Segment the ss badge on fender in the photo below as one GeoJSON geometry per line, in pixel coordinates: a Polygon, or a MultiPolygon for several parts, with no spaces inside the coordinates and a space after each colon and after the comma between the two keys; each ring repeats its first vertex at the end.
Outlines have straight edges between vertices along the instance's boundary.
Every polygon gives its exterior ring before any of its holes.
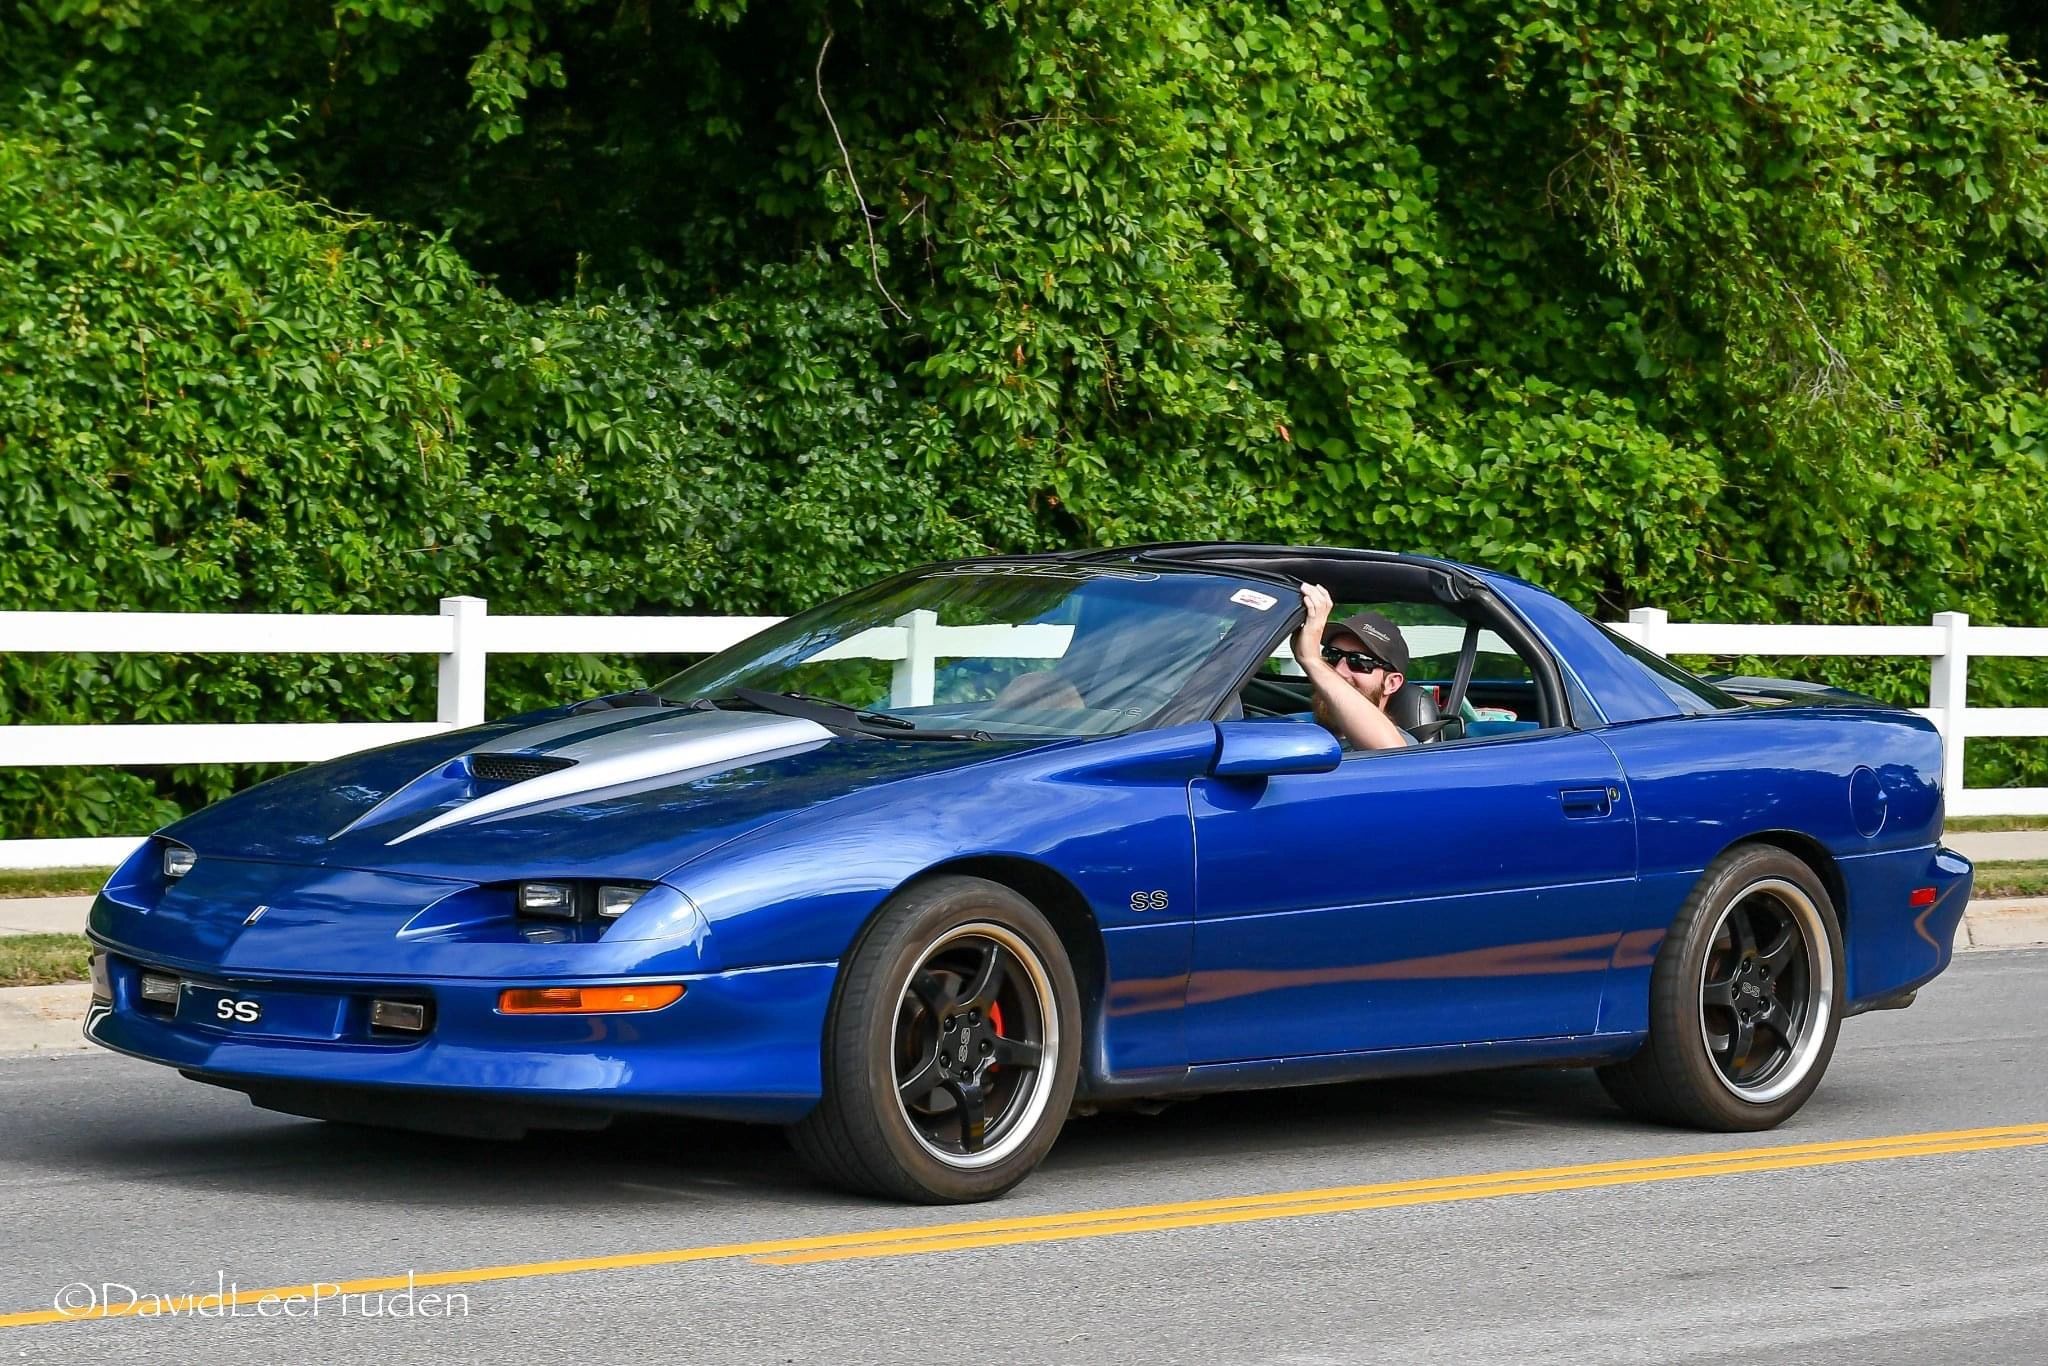
{"type": "Polygon", "coordinates": [[[1149,910],[1163,910],[1168,908],[1168,894],[1163,890],[1133,892],[1130,897],[1130,909],[1134,912],[1141,912],[1149,910]]]}

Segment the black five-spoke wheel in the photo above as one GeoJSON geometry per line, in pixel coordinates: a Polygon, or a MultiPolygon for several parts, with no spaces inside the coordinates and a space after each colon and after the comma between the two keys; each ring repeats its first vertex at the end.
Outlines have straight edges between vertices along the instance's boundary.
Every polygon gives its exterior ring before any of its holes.
{"type": "Polygon", "coordinates": [[[846,961],[824,1038],[824,1096],[815,1110],[790,1131],[800,1155],[828,1181],[865,1192],[933,1202],[990,1199],[1024,1179],[1049,1150],[1071,1106],[1078,1073],[1080,1018],[1077,986],[1063,942],[1045,916],[1017,893],[997,884],[968,877],[939,877],[901,892],[877,916],[846,961]]]}
{"type": "Polygon", "coordinates": [[[1744,1100],[1767,1103],[1797,1085],[1814,1051],[1805,1046],[1817,1038],[1833,1005],[1830,946],[1812,901],[1801,887],[1782,879],[1766,878],[1749,885],[1722,916],[1702,968],[1700,1020],[1704,1040],[1723,1081],[1744,1100]]]}
{"type": "Polygon", "coordinates": [[[961,927],[932,947],[911,974],[900,1002],[896,1038],[897,1095],[915,1135],[936,1157],[958,1166],[985,1166],[999,1161],[1028,1135],[1033,1109],[1042,1106],[1048,1086],[1041,1064],[1049,1044],[1057,1051],[1057,1013],[1050,1006],[1051,985],[1032,952],[1013,933],[995,924],[981,923],[961,927]]]}
{"type": "Polygon", "coordinates": [[[1624,1108],[1643,1116],[1722,1130],[1768,1129],[1793,1114],[1817,1086],[1835,1044],[1842,993],[1841,937],[1834,904],[1812,868],[1792,853],[1772,846],[1748,845],[1731,850],[1706,871],[1671,928],[1652,968],[1649,1040],[1635,1058],[1601,1070],[1601,1081],[1624,1108]]]}

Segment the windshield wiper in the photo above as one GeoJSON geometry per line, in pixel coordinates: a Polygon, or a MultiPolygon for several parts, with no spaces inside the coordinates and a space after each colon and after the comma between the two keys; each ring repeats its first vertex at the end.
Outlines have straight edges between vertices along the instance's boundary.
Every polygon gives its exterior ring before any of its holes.
{"type": "Polygon", "coordinates": [[[859,720],[896,729],[916,730],[916,723],[910,719],[887,712],[860,708],[840,700],[794,691],[790,691],[779,695],[795,701],[811,703],[849,712],[859,720]]]}
{"type": "Polygon", "coordinates": [[[738,686],[732,698],[706,699],[702,704],[714,708],[732,701],[758,709],[832,725],[843,725],[849,720],[905,738],[986,741],[994,738],[980,730],[921,729],[913,720],[887,712],[865,709],[843,701],[792,691],[779,693],[738,686]]]}

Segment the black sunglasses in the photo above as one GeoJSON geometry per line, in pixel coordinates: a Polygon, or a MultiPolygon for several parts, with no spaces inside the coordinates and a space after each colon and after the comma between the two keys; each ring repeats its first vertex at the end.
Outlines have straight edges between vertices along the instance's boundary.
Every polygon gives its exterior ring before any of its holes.
{"type": "Polygon", "coordinates": [[[1346,651],[1330,645],[1323,645],[1321,653],[1325,663],[1335,666],[1340,660],[1348,662],[1353,672],[1368,673],[1376,669],[1384,669],[1391,673],[1396,671],[1393,666],[1364,651],[1346,651]]]}

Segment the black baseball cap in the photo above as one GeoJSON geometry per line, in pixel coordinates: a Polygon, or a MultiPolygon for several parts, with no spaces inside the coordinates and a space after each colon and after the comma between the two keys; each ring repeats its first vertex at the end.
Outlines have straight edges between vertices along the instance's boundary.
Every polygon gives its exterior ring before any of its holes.
{"type": "Polygon", "coordinates": [[[1409,672],[1411,657],[1402,634],[1391,620],[1378,612],[1362,611],[1339,622],[1328,623],[1324,629],[1323,641],[1327,645],[1334,636],[1345,633],[1355,636],[1364,646],[1366,651],[1405,676],[1409,672]]]}

